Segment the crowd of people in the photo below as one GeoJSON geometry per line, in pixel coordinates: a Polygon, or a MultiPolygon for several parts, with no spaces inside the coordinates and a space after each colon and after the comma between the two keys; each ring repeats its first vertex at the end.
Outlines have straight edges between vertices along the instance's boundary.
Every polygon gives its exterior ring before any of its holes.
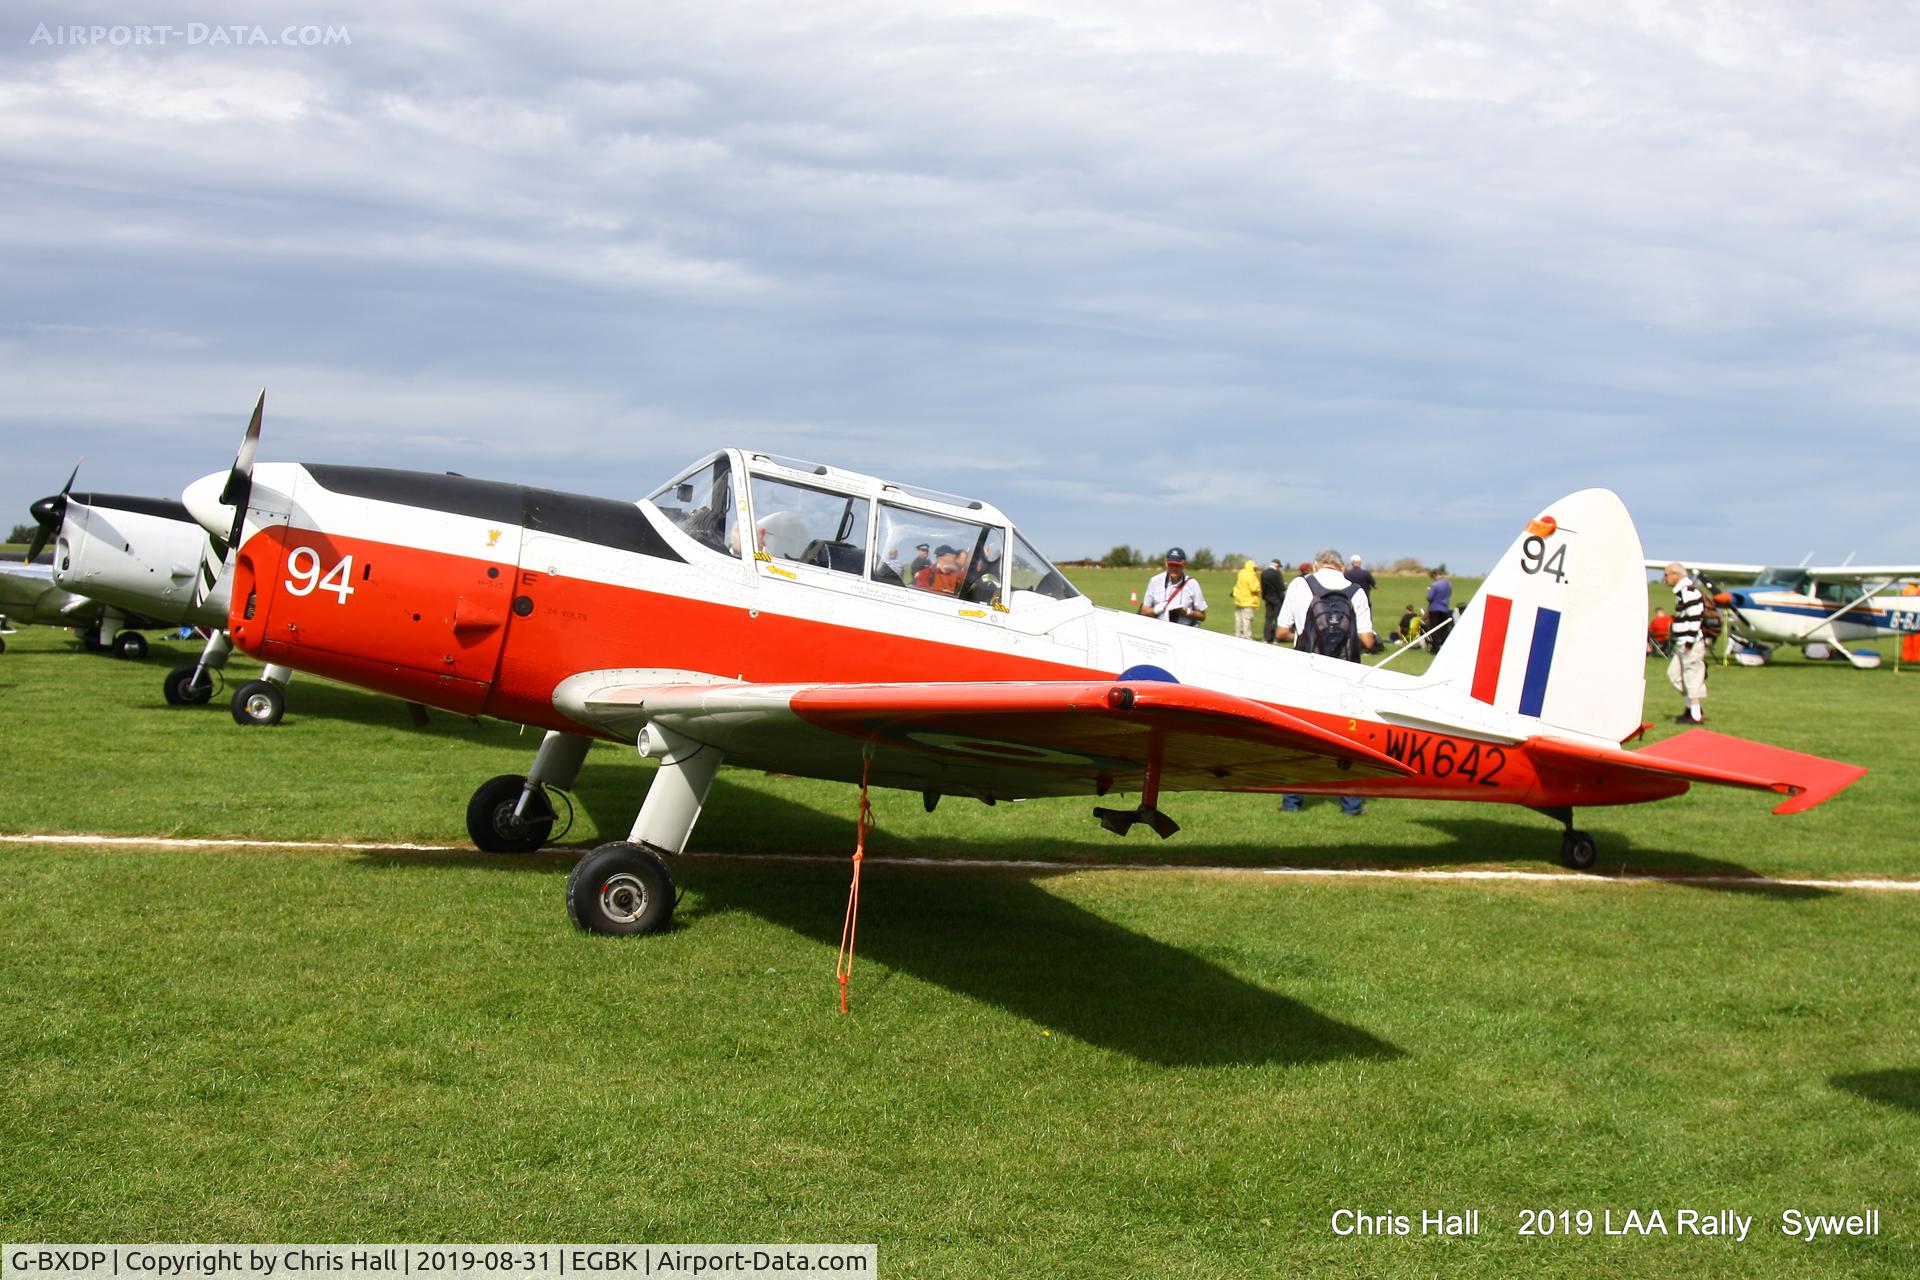
{"type": "MultiPolygon", "coordinates": [[[[1255,611],[1264,608],[1259,638],[1262,643],[1281,644],[1324,657],[1353,662],[1381,647],[1372,616],[1371,597],[1378,583],[1359,555],[1344,559],[1338,550],[1329,546],[1299,565],[1299,573],[1289,581],[1277,557],[1262,570],[1249,558],[1239,568],[1232,588],[1235,636],[1253,640],[1255,611]]],[[[1168,549],[1164,571],[1151,577],[1141,601],[1141,613],[1192,627],[1204,622],[1209,606],[1200,584],[1186,572],[1187,556],[1182,547],[1168,549]]],[[[1451,581],[1436,569],[1427,596],[1430,619],[1436,609],[1445,617],[1421,629],[1435,638],[1451,621],[1451,581]]],[[[1409,623],[1415,616],[1411,605],[1401,622],[1401,642],[1414,643],[1421,632],[1409,623]]],[[[1344,813],[1357,817],[1366,810],[1360,796],[1341,796],[1338,800],[1344,813]]],[[[1282,811],[1299,811],[1305,798],[1290,792],[1282,798],[1282,811]]]]}
{"type": "MultiPolygon", "coordinates": [[[[1378,581],[1358,554],[1344,560],[1329,548],[1310,562],[1301,562],[1291,581],[1280,559],[1272,558],[1264,568],[1247,558],[1238,570],[1232,589],[1235,637],[1254,640],[1256,615],[1260,613],[1258,640],[1301,647],[1286,622],[1290,597],[1302,605],[1320,594],[1313,584],[1343,593],[1367,614],[1368,625],[1357,630],[1366,634],[1360,652],[1377,653],[1382,646],[1371,625],[1371,599],[1378,581]]],[[[1209,605],[1200,584],[1186,572],[1187,554],[1181,547],[1168,549],[1164,570],[1150,579],[1140,603],[1141,614],[1196,627],[1206,620],[1209,605]]],[[[1396,644],[1419,643],[1437,654],[1455,617],[1451,580],[1443,569],[1430,570],[1424,612],[1409,603],[1392,633],[1396,644]]]]}
{"type": "MultiPolygon", "coordinates": [[[[1260,640],[1352,662],[1381,648],[1372,619],[1371,596],[1378,583],[1358,554],[1345,561],[1337,550],[1329,547],[1298,567],[1298,574],[1289,582],[1277,557],[1262,570],[1249,558],[1239,569],[1233,585],[1234,635],[1252,640],[1255,609],[1265,606],[1260,640]]],[[[1669,657],[1668,679],[1685,703],[1675,721],[1687,725],[1705,724],[1703,703],[1707,695],[1707,653],[1719,623],[1713,604],[1681,564],[1667,565],[1664,579],[1675,595],[1675,611],[1657,610],[1647,632],[1647,652],[1669,657]]],[[[1165,569],[1151,579],[1141,603],[1141,613],[1194,627],[1205,621],[1209,604],[1198,582],[1186,573],[1187,553],[1175,546],[1165,556],[1165,569]]],[[[1407,603],[1394,633],[1401,644],[1421,644],[1437,655],[1458,615],[1452,601],[1452,582],[1443,569],[1432,569],[1423,611],[1407,603]]],[[[1365,809],[1358,797],[1340,797],[1344,812],[1357,815],[1365,809]]],[[[1300,808],[1301,796],[1288,794],[1281,807],[1291,812],[1300,808]]]]}

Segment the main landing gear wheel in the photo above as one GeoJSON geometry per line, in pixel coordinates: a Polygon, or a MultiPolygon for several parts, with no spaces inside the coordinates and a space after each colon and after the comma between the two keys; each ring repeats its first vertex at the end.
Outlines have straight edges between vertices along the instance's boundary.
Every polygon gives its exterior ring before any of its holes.
{"type": "Polygon", "coordinates": [[[187,664],[174,668],[167,676],[163,684],[163,691],[166,702],[175,706],[204,705],[209,702],[213,691],[212,675],[202,671],[200,684],[192,683],[197,668],[196,664],[187,664]]]}
{"type": "Polygon", "coordinates": [[[242,685],[235,693],[231,701],[232,716],[238,724],[269,726],[279,723],[285,711],[285,695],[281,688],[269,681],[255,680],[242,685]]]}
{"type": "Polygon", "coordinates": [[[130,631],[121,631],[112,640],[112,650],[115,656],[132,660],[142,660],[148,655],[149,647],[146,638],[138,632],[130,631]]]}
{"type": "Polygon", "coordinates": [[[669,924],[677,897],[671,875],[659,855],[643,845],[617,841],[597,847],[578,863],[567,880],[567,914],[578,929],[603,935],[626,936],[659,932],[669,924]]]}
{"type": "Polygon", "coordinates": [[[542,848],[551,833],[556,816],[543,791],[538,791],[531,802],[533,809],[523,820],[514,816],[527,779],[519,775],[500,775],[480,785],[471,797],[467,812],[467,828],[474,845],[482,851],[493,853],[526,853],[542,848]]]}
{"type": "Polygon", "coordinates": [[[1569,829],[1564,833],[1561,849],[1561,860],[1564,866],[1576,870],[1588,870],[1594,866],[1597,860],[1597,846],[1592,836],[1584,831],[1569,829]]]}

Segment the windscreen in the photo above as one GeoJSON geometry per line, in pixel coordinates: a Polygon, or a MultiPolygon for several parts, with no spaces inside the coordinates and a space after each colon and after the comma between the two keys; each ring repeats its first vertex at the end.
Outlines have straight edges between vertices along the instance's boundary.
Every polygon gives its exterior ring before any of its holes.
{"type": "Polygon", "coordinates": [[[1015,548],[1010,580],[1013,592],[1031,592],[1056,600],[1067,600],[1081,595],[1063,575],[1022,536],[1016,533],[1014,544],[1015,548]]]}
{"type": "Polygon", "coordinates": [[[669,520],[694,539],[715,550],[732,555],[739,555],[735,499],[729,460],[725,453],[701,463],[649,495],[649,501],[669,520]]]}

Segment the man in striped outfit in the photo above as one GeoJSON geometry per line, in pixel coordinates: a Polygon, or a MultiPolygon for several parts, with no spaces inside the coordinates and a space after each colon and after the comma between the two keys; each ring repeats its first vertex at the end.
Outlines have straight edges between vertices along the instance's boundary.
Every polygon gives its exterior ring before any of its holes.
{"type": "Polygon", "coordinates": [[[1666,566],[1664,580],[1674,592],[1675,606],[1670,636],[1674,652],[1667,671],[1669,681],[1686,698],[1686,709],[1674,719],[1681,724],[1704,724],[1702,704],[1707,692],[1706,658],[1711,644],[1702,631],[1705,605],[1702,593],[1681,564],[1676,562],[1666,566]]]}

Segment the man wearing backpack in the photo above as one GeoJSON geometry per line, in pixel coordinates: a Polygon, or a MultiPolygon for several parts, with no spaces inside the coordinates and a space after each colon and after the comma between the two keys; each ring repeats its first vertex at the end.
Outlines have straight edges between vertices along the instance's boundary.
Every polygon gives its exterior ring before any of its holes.
{"type": "MultiPolygon", "coordinates": [[[[1288,585],[1276,631],[1277,642],[1293,642],[1298,650],[1357,663],[1363,649],[1371,651],[1376,643],[1367,593],[1344,576],[1342,554],[1329,547],[1318,552],[1312,573],[1301,575],[1288,585]]],[[[1339,801],[1347,816],[1358,816],[1365,811],[1360,797],[1342,796],[1339,801]]],[[[1303,797],[1290,792],[1283,797],[1282,811],[1299,811],[1303,797]]]]}

